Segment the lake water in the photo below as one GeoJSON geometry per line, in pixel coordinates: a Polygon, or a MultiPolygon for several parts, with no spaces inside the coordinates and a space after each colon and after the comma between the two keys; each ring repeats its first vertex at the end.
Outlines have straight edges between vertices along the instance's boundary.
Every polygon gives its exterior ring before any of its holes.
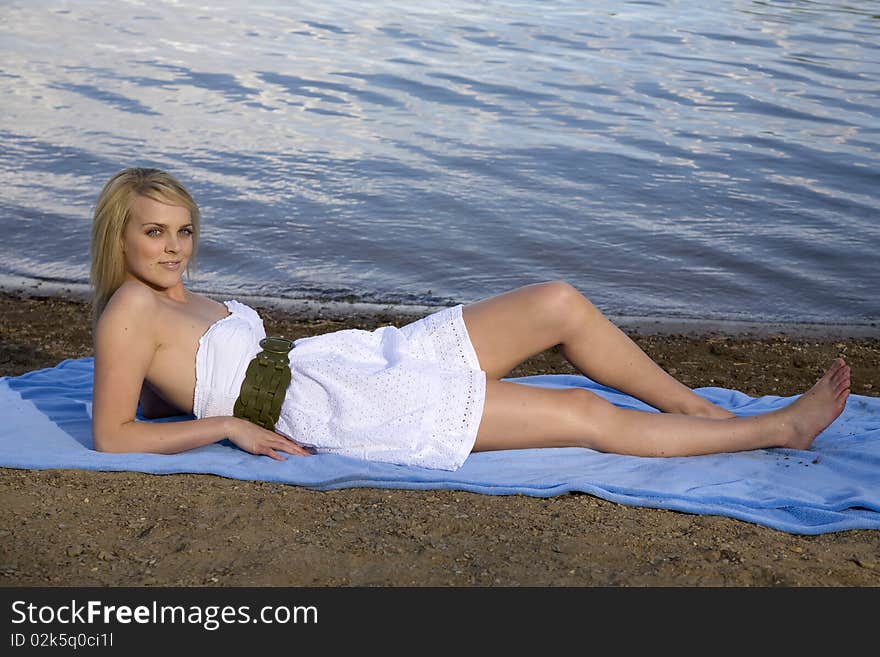
{"type": "Polygon", "coordinates": [[[198,269],[190,289],[223,296],[337,300],[430,307],[466,302],[539,280],[566,279],[612,316],[876,325],[880,314],[880,2],[531,1],[313,2],[70,2],[29,0],[0,3],[0,231],[0,280],[57,283],[79,290],[87,283],[89,226],[95,198],[110,174],[134,164],[167,168],[189,186],[202,207],[204,219],[198,269]]]}

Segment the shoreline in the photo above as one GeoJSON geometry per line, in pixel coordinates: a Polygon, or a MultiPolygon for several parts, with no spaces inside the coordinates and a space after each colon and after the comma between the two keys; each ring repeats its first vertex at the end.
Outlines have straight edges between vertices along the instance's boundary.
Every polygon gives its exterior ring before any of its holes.
{"type": "MultiPolygon", "coordinates": [[[[880,338],[880,320],[854,323],[791,322],[730,319],[711,319],[687,317],[658,317],[634,315],[630,316],[609,314],[608,318],[623,330],[644,334],[701,336],[715,334],[738,337],[785,335],[796,338],[832,339],[855,338],[880,338]]],[[[232,297],[248,304],[282,312],[294,319],[343,321],[353,318],[374,318],[386,316],[415,319],[446,307],[442,305],[412,305],[338,301],[322,299],[280,299],[276,297],[247,294],[228,295],[191,289],[218,301],[232,297]]],[[[90,291],[88,284],[29,279],[0,274],[0,293],[21,297],[56,297],[88,303],[90,291]]]]}
{"type": "MultiPolygon", "coordinates": [[[[796,395],[811,387],[835,357],[844,355],[853,370],[853,394],[880,395],[880,337],[843,335],[813,326],[813,330],[798,333],[782,330],[779,325],[737,325],[750,330],[725,334],[725,324],[714,322],[708,331],[705,324],[684,322],[660,324],[645,317],[642,321],[617,324],[652,359],[689,387],[714,386],[734,388],[752,395],[773,394],[796,395]]],[[[73,294],[47,295],[44,289],[13,293],[0,288],[0,376],[16,376],[32,369],[52,367],[65,358],[92,356],[91,306],[86,296],[73,294]]],[[[424,308],[422,313],[399,312],[393,305],[365,309],[355,304],[339,304],[333,313],[322,305],[309,311],[291,311],[266,298],[237,297],[251,304],[264,320],[267,333],[292,339],[352,328],[371,330],[387,324],[402,326],[438,308],[424,308]]],[[[507,374],[511,377],[548,373],[578,374],[564,358],[557,346],[531,357],[507,374]]]]}

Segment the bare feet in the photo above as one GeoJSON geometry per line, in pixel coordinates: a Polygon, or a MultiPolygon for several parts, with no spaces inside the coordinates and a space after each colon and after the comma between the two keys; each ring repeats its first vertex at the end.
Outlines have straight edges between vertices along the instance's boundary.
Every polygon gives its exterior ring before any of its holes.
{"type": "Polygon", "coordinates": [[[788,437],[781,446],[797,449],[807,449],[816,437],[842,413],[850,391],[850,368],[842,358],[837,358],[818,382],[809,390],[784,409],[779,410],[779,418],[788,437]]]}

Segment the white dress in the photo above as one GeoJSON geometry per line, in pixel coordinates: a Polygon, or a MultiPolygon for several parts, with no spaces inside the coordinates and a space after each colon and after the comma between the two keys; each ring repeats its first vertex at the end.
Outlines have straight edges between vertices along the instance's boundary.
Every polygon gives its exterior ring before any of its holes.
{"type": "MultiPolygon", "coordinates": [[[[472,450],[484,408],[486,380],[462,318],[461,304],[431,314],[402,327],[386,326],[373,330],[349,329],[298,339],[289,355],[291,381],[275,431],[321,453],[334,453],[362,459],[450,470],[459,468],[472,450]]],[[[193,407],[195,417],[231,416],[249,361],[260,351],[259,342],[265,335],[264,324],[254,309],[233,299],[224,302],[231,314],[213,324],[200,339],[196,359],[196,382],[193,407]]]]}

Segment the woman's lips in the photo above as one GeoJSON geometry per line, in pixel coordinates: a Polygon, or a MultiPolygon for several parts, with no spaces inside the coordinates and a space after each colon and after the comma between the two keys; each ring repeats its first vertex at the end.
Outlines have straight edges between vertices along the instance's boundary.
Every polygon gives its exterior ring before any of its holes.
{"type": "Polygon", "coordinates": [[[165,268],[173,271],[177,271],[180,266],[180,260],[175,262],[160,262],[159,264],[165,268]]]}

